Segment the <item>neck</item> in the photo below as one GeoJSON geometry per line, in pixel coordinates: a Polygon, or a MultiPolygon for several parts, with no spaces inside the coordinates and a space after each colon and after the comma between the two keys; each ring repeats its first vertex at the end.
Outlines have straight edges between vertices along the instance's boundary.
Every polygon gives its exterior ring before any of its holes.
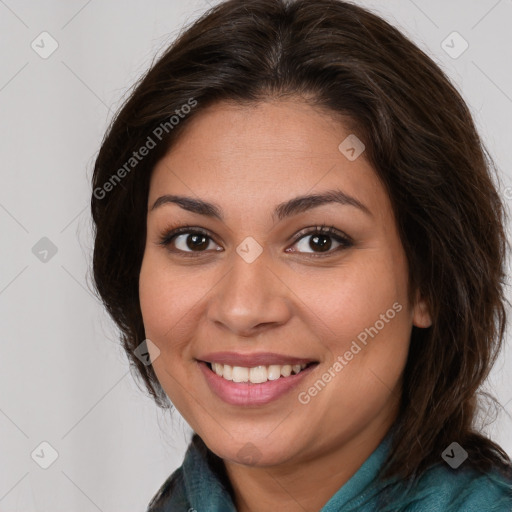
{"type": "Polygon", "coordinates": [[[227,473],[235,495],[235,505],[238,512],[267,512],[277,506],[281,512],[292,512],[319,511],[329,500],[357,471],[379,445],[394,422],[396,414],[371,425],[335,448],[330,447],[326,451],[306,460],[294,460],[278,466],[264,467],[249,467],[224,461],[227,473]]]}

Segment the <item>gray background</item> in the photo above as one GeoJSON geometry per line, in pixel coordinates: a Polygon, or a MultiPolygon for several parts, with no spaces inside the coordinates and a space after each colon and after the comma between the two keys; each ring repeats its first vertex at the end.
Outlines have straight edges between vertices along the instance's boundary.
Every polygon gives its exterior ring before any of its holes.
{"type": "MultiPolygon", "coordinates": [[[[1,234],[0,300],[2,356],[0,360],[0,511],[141,512],[166,477],[180,464],[191,432],[177,412],[171,417],[160,412],[137,387],[116,337],[112,322],[92,294],[89,273],[92,250],[89,209],[91,172],[95,156],[112,113],[119,107],[128,89],[185,24],[198,17],[208,6],[207,0],[185,0],[29,2],[0,0],[0,33],[2,57],[0,68],[0,130],[1,152],[0,224],[1,234]],[[39,35],[46,30],[58,44],[57,50],[45,59],[40,54],[51,49],[51,39],[39,35]],[[51,449],[41,443],[48,442],[59,455],[47,470],[39,465],[51,462],[51,449]]],[[[512,70],[512,0],[450,1],[359,1],[404,31],[443,68],[463,94],[486,143],[502,172],[501,192],[509,201],[512,197],[510,169],[512,161],[512,70]],[[461,39],[448,38],[451,57],[441,45],[455,30],[470,44],[466,51],[454,58],[463,48],[461,39]]],[[[486,386],[506,407],[486,431],[512,455],[512,360],[510,339],[486,386]]]]}

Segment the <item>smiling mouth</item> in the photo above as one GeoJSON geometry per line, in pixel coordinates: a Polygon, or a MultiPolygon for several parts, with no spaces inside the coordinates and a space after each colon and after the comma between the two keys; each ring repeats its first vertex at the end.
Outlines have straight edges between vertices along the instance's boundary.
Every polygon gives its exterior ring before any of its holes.
{"type": "Polygon", "coordinates": [[[319,364],[316,362],[311,362],[306,364],[286,365],[274,365],[250,367],[233,366],[225,364],[203,361],[210,370],[217,375],[227,381],[238,383],[244,383],[259,384],[280,379],[285,379],[293,375],[297,375],[307,368],[319,364]]]}

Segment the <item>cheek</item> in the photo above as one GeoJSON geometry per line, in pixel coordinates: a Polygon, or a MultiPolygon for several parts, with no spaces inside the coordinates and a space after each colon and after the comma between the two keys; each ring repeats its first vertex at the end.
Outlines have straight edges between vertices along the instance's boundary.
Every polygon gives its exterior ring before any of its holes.
{"type": "Polygon", "coordinates": [[[388,263],[387,259],[379,258],[376,252],[357,265],[347,265],[338,269],[333,273],[318,274],[314,280],[303,279],[298,281],[295,288],[296,294],[300,297],[317,319],[317,323],[320,321],[331,335],[341,339],[345,339],[356,336],[366,328],[372,326],[380,319],[380,315],[391,309],[389,316],[393,318],[402,318],[408,316],[403,312],[407,310],[405,282],[402,275],[403,269],[395,268],[388,263]],[[399,303],[401,308],[392,309],[394,303],[399,303]],[[395,315],[397,309],[401,309],[400,315],[395,315]]]}
{"type": "Polygon", "coordinates": [[[336,276],[330,275],[315,281],[314,285],[308,281],[297,294],[304,298],[304,303],[308,305],[309,319],[305,321],[315,326],[314,330],[328,352],[332,363],[342,357],[343,368],[338,382],[353,389],[370,387],[379,380],[392,388],[405,365],[408,349],[411,330],[411,313],[407,303],[406,270],[401,260],[394,255],[383,257],[381,252],[367,253],[366,258],[357,265],[349,265],[339,268],[336,276]]]}
{"type": "Polygon", "coordinates": [[[139,297],[145,332],[145,336],[157,346],[159,351],[156,357],[152,356],[152,365],[157,378],[174,405],[181,410],[186,410],[187,405],[182,395],[183,391],[179,383],[185,378],[183,374],[183,359],[186,358],[187,340],[191,338],[190,328],[191,324],[189,315],[193,310],[193,305],[199,298],[192,292],[196,289],[185,279],[178,277],[175,270],[171,271],[170,266],[160,254],[147,249],[143,260],[139,277],[139,297]]]}
{"type": "Polygon", "coordinates": [[[164,340],[167,336],[175,336],[177,330],[182,330],[188,323],[187,319],[188,315],[193,314],[193,308],[202,295],[202,291],[197,282],[192,281],[180,275],[175,268],[171,268],[166,259],[154,251],[146,249],[139,277],[139,295],[140,305],[147,337],[164,340]]]}

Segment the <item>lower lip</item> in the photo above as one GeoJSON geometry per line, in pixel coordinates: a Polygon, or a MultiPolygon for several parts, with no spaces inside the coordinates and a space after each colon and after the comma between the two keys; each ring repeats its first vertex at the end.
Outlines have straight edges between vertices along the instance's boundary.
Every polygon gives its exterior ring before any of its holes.
{"type": "Polygon", "coordinates": [[[297,374],[286,377],[281,377],[275,380],[257,384],[247,382],[237,383],[224,379],[211,370],[205,362],[198,361],[199,366],[205,377],[207,382],[214,393],[225,402],[232,405],[252,406],[253,405],[263,405],[277,399],[297,386],[318,364],[311,365],[297,374]]]}

